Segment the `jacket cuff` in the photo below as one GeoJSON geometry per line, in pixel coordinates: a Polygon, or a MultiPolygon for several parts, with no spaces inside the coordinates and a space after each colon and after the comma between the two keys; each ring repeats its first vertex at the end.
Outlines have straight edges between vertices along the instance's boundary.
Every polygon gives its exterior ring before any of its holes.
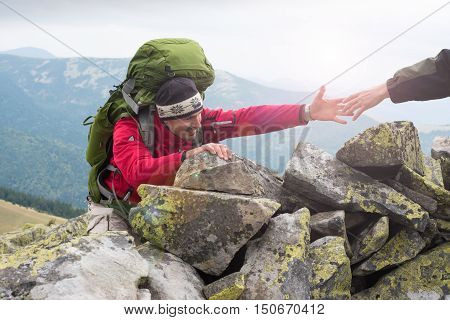
{"type": "Polygon", "coordinates": [[[310,122],[306,120],[305,111],[305,104],[301,104],[300,106],[299,104],[299,118],[298,116],[299,121],[299,125],[306,125],[310,122]]]}
{"type": "Polygon", "coordinates": [[[408,100],[405,100],[401,99],[401,95],[397,92],[396,87],[396,83],[397,77],[395,76],[386,81],[387,88],[389,95],[390,98],[393,103],[399,103],[407,101],[408,100]]]}

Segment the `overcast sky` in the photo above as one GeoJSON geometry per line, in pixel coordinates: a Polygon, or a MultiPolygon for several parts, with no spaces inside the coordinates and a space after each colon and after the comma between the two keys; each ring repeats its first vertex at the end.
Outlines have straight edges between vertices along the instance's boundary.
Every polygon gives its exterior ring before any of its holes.
{"type": "MultiPolygon", "coordinates": [[[[327,1],[321,0],[299,1],[200,1],[124,1],[106,0],[86,1],[49,0],[33,1],[0,0],[0,51],[27,46],[43,48],[60,58],[77,55],[1,4],[6,3],[26,17],[86,56],[105,57],[131,57],[142,43],[151,39],[166,37],[188,37],[198,41],[215,67],[258,82],[300,91],[315,90],[320,84],[325,83],[447,2],[442,0],[413,1],[409,0],[373,1],[327,1]]],[[[450,4],[446,7],[329,85],[329,93],[344,93],[382,82],[398,69],[438,53],[441,48],[450,48],[450,4]]]]}

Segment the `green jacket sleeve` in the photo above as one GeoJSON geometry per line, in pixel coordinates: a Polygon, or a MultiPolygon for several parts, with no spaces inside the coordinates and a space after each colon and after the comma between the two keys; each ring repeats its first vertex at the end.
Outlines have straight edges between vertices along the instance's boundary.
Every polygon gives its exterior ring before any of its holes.
{"type": "Polygon", "coordinates": [[[387,80],[387,86],[391,100],[395,103],[399,103],[409,101],[424,101],[444,98],[450,96],[450,49],[443,49],[436,57],[426,59],[413,65],[397,71],[393,77],[387,80]]]}

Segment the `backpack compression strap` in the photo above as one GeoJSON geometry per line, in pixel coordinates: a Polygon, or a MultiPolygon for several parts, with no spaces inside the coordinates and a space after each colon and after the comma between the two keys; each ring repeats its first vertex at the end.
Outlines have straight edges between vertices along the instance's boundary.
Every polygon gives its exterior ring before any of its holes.
{"type": "Polygon", "coordinates": [[[153,151],[154,153],[154,113],[156,109],[155,105],[151,105],[140,109],[138,114],[138,118],[140,126],[142,139],[148,150],[151,152],[152,156],[154,156],[153,151]]]}

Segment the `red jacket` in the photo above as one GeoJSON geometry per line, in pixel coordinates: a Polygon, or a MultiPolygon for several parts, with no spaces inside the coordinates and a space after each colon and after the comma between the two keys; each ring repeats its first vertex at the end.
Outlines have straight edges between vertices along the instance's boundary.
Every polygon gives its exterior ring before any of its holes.
{"type": "MultiPolygon", "coordinates": [[[[172,134],[155,113],[154,122],[155,130],[154,155],[147,149],[139,133],[136,120],[132,118],[124,118],[116,122],[113,133],[113,154],[109,162],[120,170],[119,174],[111,174],[103,181],[111,191],[113,186],[118,197],[122,198],[131,187],[133,191],[129,202],[136,203],[141,200],[135,189],[141,184],[173,185],[175,175],[181,164],[182,151],[192,149],[192,144],[172,134]]],[[[237,110],[210,109],[204,107],[202,115],[203,143],[215,143],[228,138],[261,134],[307,124],[304,115],[304,105],[265,105],[242,108],[237,110]]]]}

